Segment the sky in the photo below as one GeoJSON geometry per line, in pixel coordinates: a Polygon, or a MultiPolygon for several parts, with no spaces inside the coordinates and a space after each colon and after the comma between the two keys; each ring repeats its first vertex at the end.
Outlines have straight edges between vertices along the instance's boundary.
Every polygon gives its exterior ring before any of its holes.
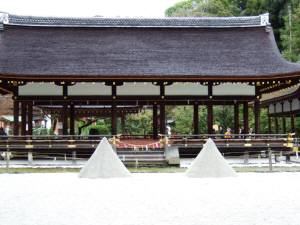
{"type": "Polygon", "coordinates": [[[11,14],[41,16],[45,16],[88,17],[94,16],[117,17],[164,17],[164,11],[169,7],[180,1],[181,0],[0,0],[0,12],[6,12],[11,14]]]}

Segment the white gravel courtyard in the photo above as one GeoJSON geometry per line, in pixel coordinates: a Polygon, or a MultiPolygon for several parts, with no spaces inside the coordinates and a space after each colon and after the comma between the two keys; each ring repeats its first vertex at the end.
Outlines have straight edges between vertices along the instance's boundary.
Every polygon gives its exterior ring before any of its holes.
{"type": "Polygon", "coordinates": [[[0,174],[0,225],[88,225],[92,224],[111,225],[146,225],[150,224],[157,225],[163,224],[170,225],[197,225],[201,224],[226,225],[265,225],[300,224],[300,173],[239,173],[237,178],[187,178],[183,173],[157,174],[133,174],[131,178],[97,179],[79,179],[75,173],[59,173],[55,174],[0,174]]]}

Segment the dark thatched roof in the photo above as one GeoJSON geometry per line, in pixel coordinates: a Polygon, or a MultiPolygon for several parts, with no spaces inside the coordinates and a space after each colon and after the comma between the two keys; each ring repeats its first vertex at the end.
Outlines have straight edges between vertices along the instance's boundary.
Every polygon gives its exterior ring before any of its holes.
{"type": "Polygon", "coordinates": [[[251,78],[300,74],[300,65],[287,62],[281,56],[277,48],[272,31],[267,22],[257,21],[257,17],[248,17],[248,24],[239,24],[246,19],[231,18],[231,26],[224,26],[225,18],[210,18],[172,19],[144,19],[136,20],[125,19],[121,27],[122,19],[71,19],[53,18],[49,19],[37,17],[22,17],[12,16],[4,19],[4,28],[0,33],[0,77],[50,77],[59,78],[63,76],[72,78],[81,77],[89,78],[128,77],[139,78],[143,77],[182,78],[186,77],[203,78],[215,78],[219,77],[226,78],[251,78]],[[192,24],[199,24],[193,28],[192,24]]]}

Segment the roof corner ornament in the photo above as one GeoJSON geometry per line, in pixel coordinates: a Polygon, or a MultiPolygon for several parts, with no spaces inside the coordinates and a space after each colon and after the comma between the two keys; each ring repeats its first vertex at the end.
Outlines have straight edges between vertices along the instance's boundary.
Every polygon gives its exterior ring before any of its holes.
{"type": "Polygon", "coordinates": [[[260,15],[261,21],[261,26],[269,26],[270,25],[269,18],[269,13],[265,13],[265,14],[260,15]]]}
{"type": "Polygon", "coordinates": [[[4,28],[4,26],[3,25],[8,23],[8,14],[6,13],[0,12],[0,30],[3,30],[4,28]]]}

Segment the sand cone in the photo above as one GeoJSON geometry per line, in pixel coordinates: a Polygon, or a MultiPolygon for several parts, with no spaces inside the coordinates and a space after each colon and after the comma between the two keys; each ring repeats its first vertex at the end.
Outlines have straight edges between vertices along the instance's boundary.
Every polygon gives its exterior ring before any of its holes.
{"type": "Polygon", "coordinates": [[[191,165],[186,172],[186,175],[189,177],[199,178],[208,177],[236,177],[237,175],[236,173],[221,154],[215,144],[213,140],[209,138],[198,155],[194,160],[191,165]]]}
{"type": "Polygon", "coordinates": [[[125,177],[129,177],[130,173],[119,158],[108,141],[107,138],[104,137],[99,144],[93,154],[82,169],[81,170],[79,174],[79,177],[84,178],[102,178],[125,177]]]}

